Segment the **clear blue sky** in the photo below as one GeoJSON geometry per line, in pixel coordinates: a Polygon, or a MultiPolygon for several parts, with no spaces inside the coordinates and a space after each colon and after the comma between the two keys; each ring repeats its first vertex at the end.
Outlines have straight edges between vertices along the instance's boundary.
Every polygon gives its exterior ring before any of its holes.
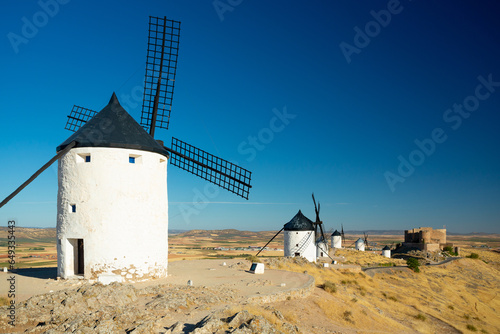
{"type": "MultiPolygon", "coordinates": [[[[327,228],[366,229],[407,229],[420,226],[447,227],[450,232],[500,232],[500,30],[498,2],[452,1],[429,2],[423,1],[230,1],[193,1],[145,1],[137,2],[67,0],[3,1],[0,16],[0,201],[54,155],[56,147],[72,134],[63,128],[73,103],[99,110],[106,105],[113,91],[133,117],[140,118],[140,102],[132,96],[142,91],[149,14],[182,21],[179,59],[170,130],[160,130],[159,137],[169,143],[172,135],[253,171],[252,188],[248,202],[222,189],[217,192],[204,181],[169,164],[168,172],[169,224],[172,229],[207,229],[278,230],[300,210],[313,220],[312,191],[321,205],[321,216],[327,228]]],[[[19,226],[56,227],[57,168],[55,164],[0,211],[0,225],[6,225],[9,218],[17,218],[19,226]]]]}

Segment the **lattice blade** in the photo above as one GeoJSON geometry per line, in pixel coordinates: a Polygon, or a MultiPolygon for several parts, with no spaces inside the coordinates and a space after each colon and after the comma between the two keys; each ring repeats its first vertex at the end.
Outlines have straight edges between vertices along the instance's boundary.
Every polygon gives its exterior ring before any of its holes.
{"type": "Polygon", "coordinates": [[[171,154],[170,163],[189,172],[215,184],[248,200],[249,191],[251,187],[250,183],[251,179],[251,172],[230,162],[215,156],[175,138],[172,138],[171,154]]]}
{"type": "Polygon", "coordinates": [[[144,96],[141,119],[141,124],[147,131],[151,127],[153,118],[156,116],[155,127],[160,128],[168,129],[172,105],[178,54],[180,31],[180,22],[164,18],[150,17],[149,24],[148,47],[146,65],[144,96]],[[154,111],[155,97],[158,101],[157,116],[154,111]]]}
{"type": "Polygon", "coordinates": [[[74,105],[73,108],[68,116],[67,115],[68,119],[66,124],[65,129],[75,132],[88,121],[94,117],[98,113],[96,111],[78,106],[74,105]]]}

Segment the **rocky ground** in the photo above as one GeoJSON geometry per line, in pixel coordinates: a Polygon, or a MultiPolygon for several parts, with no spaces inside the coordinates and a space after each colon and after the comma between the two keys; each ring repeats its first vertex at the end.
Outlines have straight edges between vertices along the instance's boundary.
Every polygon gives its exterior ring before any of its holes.
{"type": "MultiPolygon", "coordinates": [[[[113,283],[107,286],[96,284],[85,284],[77,289],[69,289],[33,297],[21,304],[17,311],[15,332],[38,333],[133,333],[183,333],[187,332],[200,333],[278,333],[283,331],[289,333],[298,332],[298,328],[287,322],[278,310],[270,309],[276,318],[274,324],[260,315],[254,315],[244,310],[232,313],[228,305],[240,304],[241,300],[234,290],[222,288],[162,285],[150,286],[138,289],[130,284],[113,283]],[[191,314],[195,319],[201,316],[202,320],[192,323],[188,322],[191,314]]],[[[1,332],[7,332],[13,329],[8,324],[7,311],[0,316],[1,332]]]]}
{"type": "Polygon", "coordinates": [[[29,333],[190,333],[294,333],[300,332],[295,325],[288,322],[278,310],[272,307],[258,308],[251,312],[249,308],[242,307],[265,301],[283,299],[290,294],[294,294],[308,284],[312,289],[313,279],[308,275],[277,270],[266,270],[265,275],[257,275],[247,272],[251,262],[243,260],[199,260],[174,262],[169,268],[171,274],[165,279],[123,284],[113,283],[106,286],[96,283],[92,284],[83,280],[65,280],[59,281],[32,277],[18,276],[23,279],[18,289],[34,296],[17,303],[16,312],[16,327],[9,326],[6,305],[0,313],[0,332],[29,333]],[[35,291],[47,291],[51,289],[50,293],[44,293],[36,295],[35,291]],[[186,285],[188,280],[192,282],[193,286],[186,285]]]}

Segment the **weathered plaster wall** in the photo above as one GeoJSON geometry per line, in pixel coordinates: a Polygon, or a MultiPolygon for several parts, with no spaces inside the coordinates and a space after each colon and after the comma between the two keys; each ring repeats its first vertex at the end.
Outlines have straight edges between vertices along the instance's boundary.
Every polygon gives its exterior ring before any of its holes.
{"type": "Polygon", "coordinates": [[[66,278],[74,274],[73,267],[74,254],[70,239],[84,239],[84,249],[85,278],[95,278],[101,273],[112,273],[123,276],[125,280],[142,279],[152,277],[163,277],[167,276],[168,250],[168,237],[167,158],[157,153],[127,149],[105,148],[74,148],[59,160],[59,185],[57,209],[58,267],[58,276],[66,278]],[[130,156],[135,157],[135,163],[129,163],[130,156]],[[85,162],[85,155],[90,155],[90,162],[85,162]],[[76,205],[76,212],[72,212],[72,205],[76,205]]]}
{"type": "Polygon", "coordinates": [[[316,256],[315,235],[314,231],[284,231],[284,256],[289,257],[294,257],[296,252],[301,254],[299,255],[311,262],[316,262],[316,256]]]}

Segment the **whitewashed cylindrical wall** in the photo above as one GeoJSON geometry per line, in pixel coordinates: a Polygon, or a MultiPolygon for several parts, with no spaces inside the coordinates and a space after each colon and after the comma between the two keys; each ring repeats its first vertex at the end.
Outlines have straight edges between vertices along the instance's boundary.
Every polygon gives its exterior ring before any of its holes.
{"type": "Polygon", "coordinates": [[[125,280],[140,280],[167,276],[168,250],[168,236],[167,157],[153,152],[129,149],[113,148],[82,147],[72,149],[58,161],[59,187],[57,205],[57,230],[58,276],[64,278],[77,274],[77,263],[79,258],[83,258],[85,278],[97,278],[102,274],[113,274],[121,276],[125,280]],[[78,253],[78,239],[83,240],[83,255],[78,253]]]}
{"type": "Polygon", "coordinates": [[[331,247],[334,248],[342,248],[342,240],[340,235],[338,236],[331,236],[331,247]]]}
{"type": "Polygon", "coordinates": [[[321,241],[317,243],[317,251],[316,256],[317,258],[324,257],[328,257],[328,246],[327,242],[326,242],[321,241]]]}
{"type": "Polygon", "coordinates": [[[365,245],[364,240],[360,238],[356,241],[355,246],[356,250],[363,251],[365,251],[365,245]]]}
{"type": "Polygon", "coordinates": [[[287,257],[301,256],[305,258],[311,262],[316,262],[316,254],[315,235],[314,231],[288,231],[284,230],[284,256],[287,257]]]}

